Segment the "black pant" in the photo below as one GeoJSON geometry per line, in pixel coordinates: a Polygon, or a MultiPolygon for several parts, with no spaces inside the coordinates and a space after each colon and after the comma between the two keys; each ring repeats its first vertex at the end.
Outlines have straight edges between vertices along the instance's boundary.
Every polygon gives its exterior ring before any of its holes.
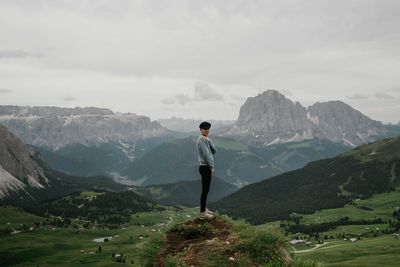
{"type": "Polygon", "coordinates": [[[200,211],[203,212],[205,211],[206,205],[207,196],[209,191],[211,180],[211,176],[212,172],[210,166],[208,165],[199,165],[199,171],[201,175],[202,181],[202,191],[200,201],[200,211]]]}

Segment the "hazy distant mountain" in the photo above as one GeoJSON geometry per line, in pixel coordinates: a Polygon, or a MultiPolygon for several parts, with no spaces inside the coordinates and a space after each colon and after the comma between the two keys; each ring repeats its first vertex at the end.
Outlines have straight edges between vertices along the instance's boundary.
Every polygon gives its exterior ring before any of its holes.
{"type": "MultiPolygon", "coordinates": [[[[216,171],[214,175],[228,183],[233,184],[239,188],[247,184],[253,183],[276,175],[286,171],[302,167],[310,161],[328,157],[332,157],[350,149],[343,145],[326,140],[307,140],[297,143],[292,143],[278,144],[265,147],[254,147],[250,146],[231,138],[216,136],[209,136],[218,147],[218,152],[214,156],[215,165],[216,171]]],[[[190,181],[199,179],[196,144],[198,134],[185,138],[172,140],[164,143],[150,151],[121,170],[121,174],[138,185],[152,185],[172,183],[180,181],[190,181]]]]}
{"type": "Polygon", "coordinates": [[[249,144],[260,146],[289,142],[298,141],[315,138],[325,139],[353,147],[376,140],[385,136],[386,130],[381,122],[373,120],[364,115],[343,102],[339,101],[318,102],[308,107],[304,107],[297,101],[294,103],[276,90],[268,90],[253,97],[249,97],[241,107],[238,119],[235,124],[224,129],[218,129],[214,134],[236,138],[244,141],[249,144]]]}
{"type": "Polygon", "coordinates": [[[131,145],[138,140],[149,138],[175,135],[175,133],[163,127],[157,121],[151,121],[149,117],[139,115],[132,113],[115,113],[108,109],[89,107],[82,108],[78,107],[72,108],[66,108],[42,106],[43,107],[7,106],[0,106],[0,124],[7,126],[9,130],[15,134],[24,142],[30,144],[55,150],[71,144],[96,145],[109,142],[118,142],[127,147],[127,156],[134,156],[129,154],[132,152],[131,145]]]}
{"type": "Polygon", "coordinates": [[[3,203],[18,206],[27,206],[34,205],[40,201],[62,196],[74,192],[84,190],[104,189],[111,190],[123,190],[127,187],[113,181],[112,179],[104,176],[82,177],[71,176],[57,171],[51,170],[43,160],[41,154],[37,152],[30,146],[25,144],[20,140],[4,126],[0,124],[0,203],[3,203]]]}
{"type": "Polygon", "coordinates": [[[341,207],[356,198],[367,198],[377,193],[381,193],[393,190],[400,185],[400,136],[384,139],[366,144],[332,158],[324,159],[308,163],[305,167],[278,175],[274,177],[246,186],[222,199],[214,203],[209,203],[210,207],[231,216],[244,218],[255,223],[260,223],[282,219],[288,219],[291,212],[302,213],[312,213],[320,209],[341,207]]]}
{"type": "MultiPolygon", "coordinates": [[[[191,132],[199,132],[199,125],[203,120],[188,119],[180,118],[174,116],[171,118],[167,118],[159,119],[155,120],[157,121],[163,126],[171,130],[176,131],[188,133],[191,132]]],[[[211,123],[212,127],[213,131],[214,130],[218,128],[233,125],[235,122],[235,120],[206,120],[211,123]]]]}
{"type": "Polygon", "coordinates": [[[388,137],[394,137],[400,135],[400,122],[397,124],[383,124],[383,126],[386,130],[385,136],[388,137]]]}

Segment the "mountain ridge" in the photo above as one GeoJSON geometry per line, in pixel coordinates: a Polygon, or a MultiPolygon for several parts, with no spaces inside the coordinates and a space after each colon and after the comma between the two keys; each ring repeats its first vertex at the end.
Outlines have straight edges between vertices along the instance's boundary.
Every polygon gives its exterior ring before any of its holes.
{"type": "Polygon", "coordinates": [[[252,97],[248,97],[240,109],[238,118],[234,125],[219,129],[215,134],[237,138],[244,140],[248,143],[259,146],[264,146],[279,143],[298,141],[315,138],[327,139],[334,142],[342,143],[348,146],[354,147],[367,142],[376,140],[386,133],[386,129],[381,122],[371,119],[349,105],[339,100],[335,100],[323,102],[317,102],[307,107],[302,106],[299,101],[294,102],[286,97],[277,90],[267,90],[252,97]]]}
{"type": "Polygon", "coordinates": [[[112,141],[126,143],[133,143],[138,140],[154,137],[170,137],[176,134],[176,133],[161,126],[160,122],[152,121],[149,117],[132,113],[126,113],[114,112],[109,109],[93,107],[86,107],[64,108],[52,106],[22,106],[0,105],[0,123],[4,125],[25,143],[38,146],[52,150],[56,150],[70,144],[80,143],[86,145],[95,145],[112,141]]]}

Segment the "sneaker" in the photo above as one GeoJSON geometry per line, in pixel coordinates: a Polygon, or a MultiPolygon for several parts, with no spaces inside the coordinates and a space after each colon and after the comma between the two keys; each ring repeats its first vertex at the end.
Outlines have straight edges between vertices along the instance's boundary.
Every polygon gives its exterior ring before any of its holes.
{"type": "Polygon", "coordinates": [[[206,212],[212,215],[215,215],[214,212],[210,211],[206,206],[206,212]]]}
{"type": "Polygon", "coordinates": [[[207,213],[209,212],[203,211],[205,212],[200,212],[199,216],[197,217],[202,220],[207,219],[214,219],[215,217],[214,215],[207,213]]]}

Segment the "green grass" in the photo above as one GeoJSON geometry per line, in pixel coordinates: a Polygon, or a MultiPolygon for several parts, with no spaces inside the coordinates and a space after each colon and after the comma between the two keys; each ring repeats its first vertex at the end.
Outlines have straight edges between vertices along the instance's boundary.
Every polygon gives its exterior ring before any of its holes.
{"type": "Polygon", "coordinates": [[[368,238],[352,243],[345,241],[338,240],[332,241],[327,241],[331,243],[312,251],[297,254],[295,255],[303,260],[312,260],[322,262],[327,267],[353,267],[360,266],[358,267],[379,266],[399,266],[400,258],[400,240],[395,240],[394,236],[388,235],[374,238],[368,238]]]}
{"type": "MultiPolygon", "coordinates": [[[[130,266],[141,266],[140,262],[144,252],[144,248],[149,240],[161,235],[169,228],[171,224],[163,228],[158,226],[159,223],[166,222],[172,215],[174,222],[189,219],[183,215],[194,212],[190,210],[183,214],[175,213],[173,209],[167,209],[166,211],[158,212],[141,213],[135,220],[138,225],[132,224],[124,229],[120,228],[112,230],[98,229],[85,229],[80,232],[76,229],[68,228],[54,228],[46,225],[31,231],[24,232],[13,235],[8,234],[0,237],[0,261],[2,266],[28,266],[34,266],[38,265],[42,267],[51,266],[121,266],[121,263],[115,262],[110,255],[113,253],[123,253],[126,257],[126,263],[130,266]],[[92,239],[106,236],[114,236],[110,242],[102,243],[93,242],[92,239]],[[96,252],[98,246],[102,246],[102,253],[93,255],[87,254],[81,254],[80,250],[96,252]],[[138,239],[139,235],[145,236],[142,240],[138,239]],[[144,228],[139,224],[145,224],[144,228]],[[133,259],[134,264],[130,264],[133,259]],[[151,229],[155,229],[154,233],[151,229]]],[[[17,225],[25,223],[29,226],[34,222],[45,219],[19,210],[20,209],[2,207],[0,220],[2,228],[9,226],[7,222],[17,225]]]]}
{"type": "Polygon", "coordinates": [[[332,235],[336,238],[336,234],[343,233],[350,233],[356,235],[360,235],[363,233],[370,232],[372,229],[375,233],[377,227],[379,231],[384,230],[389,228],[388,224],[374,224],[370,225],[356,225],[340,226],[335,229],[323,233],[329,236],[332,235]]]}
{"type": "MultiPolygon", "coordinates": [[[[230,249],[239,253],[236,259],[237,266],[247,266],[251,263],[256,263],[262,266],[274,266],[281,267],[284,260],[288,260],[282,250],[282,248],[286,248],[285,238],[278,228],[268,225],[262,225],[254,226],[247,223],[244,219],[234,220],[230,216],[223,215],[218,217],[230,226],[230,232],[236,234],[241,240],[230,249]]],[[[204,266],[233,266],[231,265],[221,265],[224,261],[214,254],[209,256],[208,261],[204,262],[204,266]]]]}
{"type": "Polygon", "coordinates": [[[300,223],[306,224],[327,222],[334,221],[347,216],[352,220],[367,219],[381,218],[385,220],[393,219],[392,214],[396,207],[400,207],[400,188],[397,188],[396,191],[391,192],[387,193],[377,194],[368,199],[356,201],[356,205],[348,204],[341,208],[331,209],[327,209],[316,212],[313,214],[306,215],[302,215],[303,217],[300,223]],[[356,207],[363,207],[361,206],[367,207],[373,210],[365,210],[356,207]]]}
{"type": "Polygon", "coordinates": [[[142,224],[146,226],[154,225],[161,222],[170,215],[174,215],[174,212],[170,211],[171,212],[165,211],[161,213],[155,212],[139,212],[132,215],[132,219],[131,224],[136,225],[142,225],[142,224]]]}
{"type": "MultiPolygon", "coordinates": [[[[356,225],[349,225],[341,226],[319,234],[322,239],[326,234],[329,238],[332,235],[334,239],[325,240],[326,244],[314,250],[307,250],[315,246],[316,242],[312,240],[313,244],[309,247],[305,246],[299,246],[295,248],[298,250],[305,250],[308,252],[299,253],[295,253],[295,259],[302,261],[308,261],[316,263],[320,262],[327,267],[384,266],[399,266],[400,258],[400,240],[395,240],[394,235],[381,235],[377,237],[367,237],[353,243],[337,238],[337,234],[343,233],[353,235],[359,235],[373,231],[378,232],[389,228],[389,224],[356,225]],[[379,231],[375,230],[379,227],[379,231]]],[[[400,206],[400,187],[395,191],[388,193],[377,194],[368,199],[356,201],[355,205],[349,204],[341,208],[321,210],[313,214],[302,215],[301,224],[316,224],[326,222],[336,221],[341,218],[348,217],[352,220],[371,220],[377,218],[381,218],[386,221],[393,218],[392,214],[395,209],[400,206]],[[361,209],[358,207],[367,207],[367,209],[361,209]]],[[[285,221],[274,221],[265,225],[278,225],[285,221]]],[[[292,239],[294,235],[288,234],[287,240],[292,239]]],[[[302,237],[308,235],[300,235],[302,237]]]]}
{"type": "MultiPolygon", "coordinates": [[[[55,227],[47,225],[36,228],[32,231],[26,231],[14,235],[6,234],[0,237],[0,258],[1,266],[28,266],[51,266],[121,266],[121,263],[116,262],[111,258],[112,253],[123,253],[129,266],[142,266],[141,262],[146,253],[156,253],[159,243],[154,241],[160,240],[164,233],[171,228],[173,224],[185,221],[197,215],[197,208],[186,209],[181,213],[177,212],[172,208],[168,208],[164,211],[144,212],[133,214],[132,223],[127,226],[112,230],[102,229],[84,229],[80,231],[76,229],[55,227]],[[107,236],[114,237],[110,242],[102,243],[93,242],[92,239],[107,236]],[[93,255],[80,253],[80,249],[86,252],[95,252],[101,245],[102,253],[93,255]],[[157,225],[161,223],[165,223],[164,228],[157,225]],[[141,240],[138,238],[141,234],[145,238],[141,240]],[[173,222],[168,223],[171,217],[173,222]]],[[[45,218],[29,214],[18,208],[8,207],[0,207],[0,229],[5,229],[10,227],[17,228],[24,224],[30,227],[33,223],[47,220],[45,218]]],[[[86,192],[81,194],[82,198],[92,196],[94,192],[86,192]]]]}
{"type": "Polygon", "coordinates": [[[43,220],[44,220],[44,218],[28,213],[24,212],[22,209],[13,207],[0,207],[0,230],[3,230],[11,227],[12,228],[17,229],[21,227],[21,224],[25,223],[26,225],[30,225],[34,223],[35,222],[39,222],[43,220]]]}

